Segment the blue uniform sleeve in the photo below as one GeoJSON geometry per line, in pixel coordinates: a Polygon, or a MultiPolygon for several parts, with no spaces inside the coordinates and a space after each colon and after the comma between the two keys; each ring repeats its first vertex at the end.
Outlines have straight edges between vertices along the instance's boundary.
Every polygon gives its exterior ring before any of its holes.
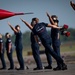
{"type": "Polygon", "coordinates": [[[4,41],[1,39],[0,42],[1,43],[4,41]]]}
{"type": "Polygon", "coordinates": [[[11,39],[8,39],[8,43],[11,43],[11,39]]]}
{"type": "Polygon", "coordinates": [[[32,32],[34,35],[37,35],[34,28],[33,27],[32,32]]]}
{"type": "Polygon", "coordinates": [[[43,24],[46,28],[48,25],[48,23],[46,23],[42,22],[42,26],[43,24]]]}

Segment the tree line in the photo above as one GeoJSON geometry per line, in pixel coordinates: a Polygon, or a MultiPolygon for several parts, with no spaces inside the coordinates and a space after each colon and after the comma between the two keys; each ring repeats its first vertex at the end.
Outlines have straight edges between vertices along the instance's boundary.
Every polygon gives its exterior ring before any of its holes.
{"type": "MultiPolygon", "coordinates": [[[[73,28],[69,28],[68,31],[72,34],[68,37],[67,37],[63,35],[60,34],[60,38],[61,42],[64,42],[75,41],[75,29],[73,28]]],[[[23,45],[26,47],[30,46],[31,42],[30,41],[30,33],[32,32],[29,31],[27,31],[23,33],[23,45]]],[[[13,43],[15,42],[15,35],[13,34],[11,38],[13,43]]],[[[3,34],[3,38],[5,42],[5,38],[3,34]]],[[[48,30],[49,35],[50,34],[50,30],[48,30]]]]}

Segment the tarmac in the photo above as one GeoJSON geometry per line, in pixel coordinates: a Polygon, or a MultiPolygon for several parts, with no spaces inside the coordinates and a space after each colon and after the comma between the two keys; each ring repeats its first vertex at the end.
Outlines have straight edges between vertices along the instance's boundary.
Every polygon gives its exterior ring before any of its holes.
{"type": "MultiPolygon", "coordinates": [[[[27,70],[18,70],[20,71],[13,69],[15,70],[6,70],[8,69],[4,70],[0,70],[0,75],[75,75],[75,56],[67,56],[64,58],[66,65],[67,63],[68,69],[67,70],[53,71],[53,69],[49,69],[37,70],[35,71],[32,69],[36,67],[35,61],[34,61],[32,56],[28,56],[24,58],[25,60],[26,58],[25,65],[29,67],[29,69],[27,70]],[[28,60],[30,59],[33,61],[28,60]]],[[[42,60],[43,66],[46,66],[47,65],[47,61],[45,59],[45,55],[43,55],[41,56],[42,60]]],[[[54,59],[53,58],[53,62],[52,66],[53,68],[56,67],[56,63],[54,59]]],[[[15,66],[18,66],[19,68],[18,63],[16,60],[16,57],[15,59],[15,66]]],[[[7,66],[9,67],[9,62],[7,62],[7,66]]],[[[1,68],[1,64],[0,66],[1,68]]]]}
{"type": "Polygon", "coordinates": [[[46,69],[48,70],[40,70],[34,71],[32,68],[27,70],[18,70],[20,71],[14,70],[0,70],[0,75],[75,75],[75,64],[73,63],[74,64],[69,63],[67,64],[68,66],[68,70],[67,70],[53,71],[52,69],[50,70],[46,69]]]}

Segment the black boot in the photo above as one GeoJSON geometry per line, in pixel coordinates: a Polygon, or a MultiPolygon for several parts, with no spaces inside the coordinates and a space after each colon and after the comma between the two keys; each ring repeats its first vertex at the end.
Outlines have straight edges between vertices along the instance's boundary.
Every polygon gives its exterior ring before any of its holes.
{"type": "Polygon", "coordinates": [[[67,70],[67,65],[65,64],[62,65],[62,70],[67,70]]]}
{"type": "Polygon", "coordinates": [[[52,69],[52,66],[45,66],[44,69],[52,69]]]}
{"type": "Polygon", "coordinates": [[[44,68],[37,68],[37,67],[32,70],[42,70],[44,68]]]}
{"type": "Polygon", "coordinates": [[[7,67],[4,67],[0,68],[0,70],[5,70],[6,68],[7,67]]]}
{"type": "Polygon", "coordinates": [[[8,68],[8,70],[14,70],[14,68],[8,68]]]}
{"type": "Polygon", "coordinates": [[[62,67],[56,66],[58,67],[52,69],[55,71],[60,70],[62,70],[62,67]]]}

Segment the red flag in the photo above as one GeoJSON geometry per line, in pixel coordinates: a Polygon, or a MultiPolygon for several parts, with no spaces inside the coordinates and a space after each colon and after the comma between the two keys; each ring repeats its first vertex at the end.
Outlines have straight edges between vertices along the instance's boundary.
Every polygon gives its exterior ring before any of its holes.
{"type": "Polygon", "coordinates": [[[6,10],[0,9],[0,20],[7,18],[18,15],[22,15],[29,14],[34,14],[32,12],[28,13],[17,13],[11,12],[6,10]]]}

